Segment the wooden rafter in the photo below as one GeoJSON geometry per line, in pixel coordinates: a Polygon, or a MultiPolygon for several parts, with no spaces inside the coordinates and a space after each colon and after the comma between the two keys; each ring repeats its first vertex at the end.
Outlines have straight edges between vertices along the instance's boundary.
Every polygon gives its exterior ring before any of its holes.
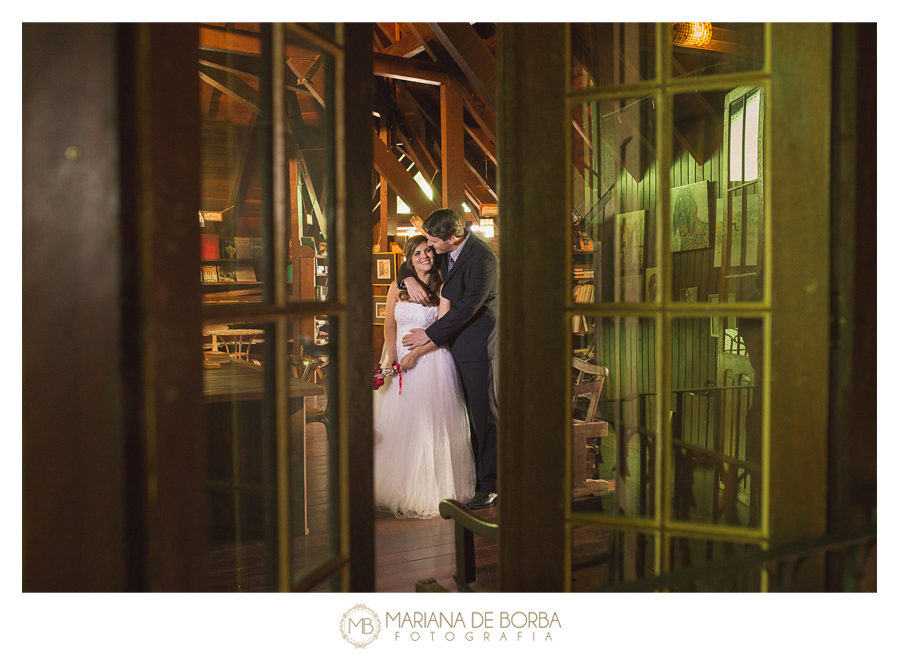
{"type": "Polygon", "coordinates": [[[383,50],[384,55],[398,56],[406,58],[412,57],[417,54],[424,51],[424,48],[414,33],[408,31],[405,35],[383,50]]]}
{"type": "Polygon", "coordinates": [[[451,78],[447,71],[441,66],[381,53],[374,53],[373,58],[373,71],[375,75],[390,78],[432,85],[440,85],[450,82],[451,78]]]}
{"type": "Polygon", "coordinates": [[[442,62],[442,57],[446,57],[446,52],[427,23],[406,23],[410,28],[412,34],[417,38],[423,49],[434,62],[442,62]]]}
{"type": "Polygon", "coordinates": [[[237,232],[245,203],[251,175],[251,168],[247,166],[256,140],[256,113],[250,115],[249,124],[244,127],[240,147],[230,188],[228,205],[231,209],[225,217],[221,228],[223,236],[234,236],[237,232]]]}
{"type": "Polygon", "coordinates": [[[221,70],[201,65],[199,72],[200,79],[249,109],[255,114],[259,114],[260,112],[257,90],[252,87],[235,75],[221,70]]]}
{"type": "Polygon", "coordinates": [[[496,104],[495,100],[497,80],[496,75],[496,60],[474,28],[469,23],[429,23],[432,32],[462,71],[483,101],[492,111],[496,112],[496,104]]]}
{"type": "Polygon", "coordinates": [[[496,147],[481,127],[475,127],[466,125],[465,130],[472,138],[474,142],[487,156],[491,160],[496,167],[497,159],[496,147]]]}
{"type": "Polygon", "coordinates": [[[413,177],[397,159],[380,137],[377,132],[373,130],[373,147],[374,165],[377,172],[386,179],[391,186],[416,215],[426,219],[432,212],[438,209],[438,205],[426,196],[413,177]]]}

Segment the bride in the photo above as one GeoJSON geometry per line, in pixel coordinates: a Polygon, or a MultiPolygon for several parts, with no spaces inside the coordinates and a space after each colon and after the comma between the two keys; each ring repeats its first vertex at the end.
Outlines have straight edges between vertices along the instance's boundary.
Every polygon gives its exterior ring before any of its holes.
{"type": "Polygon", "coordinates": [[[392,364],[399,364],[399,372],[385,378],[385,384],[374,393],[374,487],[376,508],[393,512],[399,518],[426,518],[438,516],[439,501],[449,497],[464,503],[474,496],[475,469],[465,402],[453,358],[446,348],[437,348],[432,344],[409,351],[397,338],[414,328],[426,328],[450,309],[450,302],[440,296],[441,276],[434,263],[435,253],[421,234],[408,238],[404,253],[417,278],[432,295],[426,304],[413,303],[405,290],[400,290],[395,280],[389,290],[384,330],[387,359],[381,365],[389,374],[392,364]]]}

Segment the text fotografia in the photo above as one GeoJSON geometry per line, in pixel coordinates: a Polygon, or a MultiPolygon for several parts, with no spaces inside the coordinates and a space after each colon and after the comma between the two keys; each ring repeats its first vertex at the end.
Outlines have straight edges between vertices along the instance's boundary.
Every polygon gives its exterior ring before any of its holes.
{"type": "Polygon", "coordinates": [[[562,629],[557,613],[537,612],[502,612],[498,613],[492,612],[473,612],[467,617],[460,613],[424,612],[386,613],[385,630],[393,630],[394,640],[429,641],[453,641],[457,639],[467,641],[552,641],[551,629],[562,629]]]}

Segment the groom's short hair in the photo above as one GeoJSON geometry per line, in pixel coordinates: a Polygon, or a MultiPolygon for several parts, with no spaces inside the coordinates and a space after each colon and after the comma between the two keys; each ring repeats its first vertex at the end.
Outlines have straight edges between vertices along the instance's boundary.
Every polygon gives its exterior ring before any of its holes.
{"type": "Polygon", "coordinates": [[[425,221],[422,228],[425,233],[441,240],[448,240],[451,236],[462,237],[464,234],[464,226],[459,216],[453,209],[447,208],[441,208],[430,215],[425,221]]]}

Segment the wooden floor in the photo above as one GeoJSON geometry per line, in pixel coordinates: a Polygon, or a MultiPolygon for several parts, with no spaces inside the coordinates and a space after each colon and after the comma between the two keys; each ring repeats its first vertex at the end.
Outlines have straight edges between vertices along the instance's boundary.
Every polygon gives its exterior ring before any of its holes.
{"type": "MultiPolygon", "coordinates": [[[[376,592],[415,592],[415,580],[431,578],[450,591],[457,591],[452,575],[456,571],[453,521],[441,519],[398,519],[389,513],[374,511],[375,519],[376,592]]],[[[336,515],[333,510],[334,496],[329,495],[329,458],[336,445],[327,439],[323,424],[307,424],[308,524],[310,533],[295,532],[292,548],[292,557],[295,576],[315,567],[336,553],[336,515]]],[[[214,591],[264,591],[267,586],[267,552],[265,543],[257,539],[243,542],[211,545],[209,555],[209,590],[214,591]]],[[[584,564],[587,568],[573,571],[572,591],[585,591],[600,587],[608,576],[603,560],[609,551],[609,533],[588,528],[575,528],[572,535],[573,565],[584,564]]],[[[497,552],[496,543],[476,537],[476,558],[479,582],[491,583],[496,573],[497,552]]],[[[483,513],[488,520],[496,521],[502,510],[502,504],[483,513]]],[[[600,477],[614,482],[616,474],[601,467],[600,477]]],[[[616,494],[614,490],[602,502],[611,508],[615,504],[616,494]]],[[[605,466],[615,461],[609,449],[604,447],[605,466]]],[[[699,543],[690,551],[699,555],[710,550],[699,543]]],[[[708,474],[696,473],[695,480],[698,484],[709,478],[708,474]]],[[[306,401],[318,407],[325,402],[311,397],[306,401]]],[[[619,496],[629,496],[630,492],[623,489],[619,496]]],[[[705,502],[698,496],[698,506],[702,508],[705,502]]],[[[709,489],[704,486],[697,489],[698,494],[709,489]]],[[[681,545],[679,552],[688,548],[681,545]]]]}

